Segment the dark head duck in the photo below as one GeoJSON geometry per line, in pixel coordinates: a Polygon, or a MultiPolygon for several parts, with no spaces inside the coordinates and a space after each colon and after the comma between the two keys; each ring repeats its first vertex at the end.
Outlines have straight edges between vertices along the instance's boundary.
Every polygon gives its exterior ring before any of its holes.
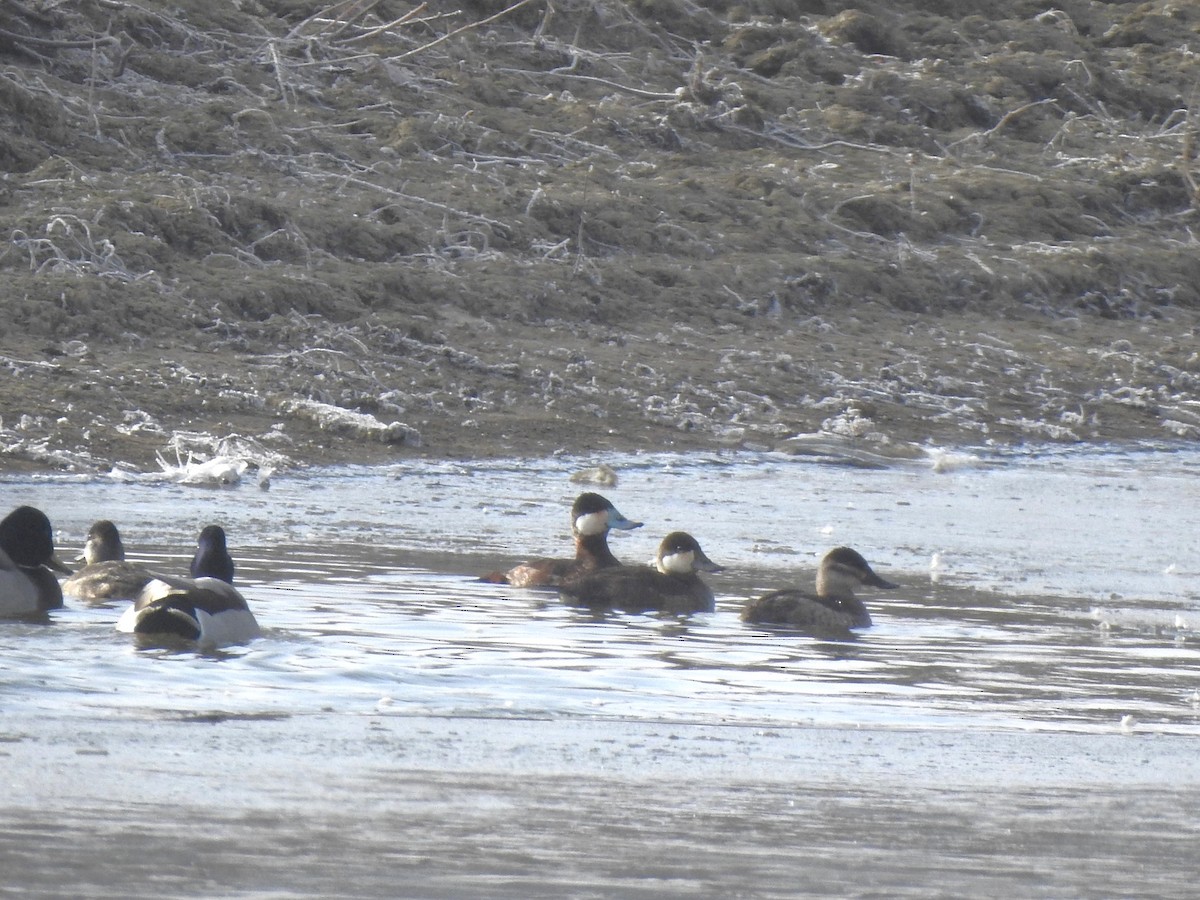
{"type": "Polygon", "coordinates": [[[658,549],[654,567],[622,567],[602,569],[587,575],[575,582],[561,587],[560,594],[567,603],[597,608],[608,608],[629,612],[660,611],[676,614],[713,611],[715,596],[698,575],[698,571],[716,572],[723,568],[708,558],[695,538],[684,532],[672,532],[662,541],[658,549]]]}
{"type": "Polygon", "coordinates": [[[87,601],[104,601],[114,599],[134,599],[155,575],[142,565],[126,560],[124,546],[118,528],[109,520],[98,520],[90,527],[81,558],[86,563],[82,569],[62,583],[63,594],[87,601]]]}
{"type": "Polygon", "coordinates": [[[206,577],[216,578],[232,584],[235,568],[233,560],[228,551],[226,534],[220,526],[208,525],[202,529],[198,538],[197,549],[190,566],[190,572],[193,578],[206,577]]]}
{"type": "Polygon", "coordinates": [[[54,552],[53,531],[49,520],[43,512],[31,506],[20,506],[0,521],[0,615],[19,615],[62,607],[62,592],[54,572],[71,573],[70,569],[57,559],[54,552]]]}
{"type": "Polygon", "coordinates": [[[628,530],[640,527],[643,523],[631,521],[621,514],[609,500],[595,492],[586,492],[577,497],[571,509],[571,525],[575,546],[574,559],[539,559],[522,563],[505,572],[495,572],[485,576],[482,580],[494,583],[505,583],[518,587],[554,586],[568,583],[591,571],[621,565],[607,545],[607,535],[610,529],[628,530]]]}
{"type": "Polygon", "coordinates": [[[219,526],[209,525],[200,534],[196,553],[191,565],[192,579],[160,577],[151,580],[116,625],[119,631],[174,641],[191,641],[206,648],[246,642],[261,635],[261,631],[244,598],[232,583],[234,565],[227,549],[225,533],[219,526]]]}
{"type": "Polygon", "coordinates": [[[119,531],[112,521],[105,519],[94,522],[89,530],[81,557],[85,565],[93,565],[99,562],[112,561],[124,561],[126,557],[124,545],[119,531]]]}
{"type": "Polygon", "coordinates": [[[859,553],[850,548],[839,547],[826,554],[818,569],[815,595],[796,589],[785,589],[771,592],[747,603],[742,615],[744,621],[757,623],[790,626],[820,637],[852,637],[851,629],[872,625],[870,614],[854,593],[855,588],[866,585],[890,590],[898,586],[879,577],[859,553]]]}

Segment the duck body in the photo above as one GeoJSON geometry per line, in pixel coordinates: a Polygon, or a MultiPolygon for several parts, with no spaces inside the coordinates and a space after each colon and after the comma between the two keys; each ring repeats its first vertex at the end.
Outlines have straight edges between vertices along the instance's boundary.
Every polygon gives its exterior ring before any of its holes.
{"type": "Polygon", "coordinates": [[[859,599],[838,600],[795,589],[783,589],[768,593],[752,601],[743,612],[743,620],[756,623],[789,626],[815,635],[850,637],[854,628],[869,627],[872,623],[868,610],[859,599]]]}
{"type": "Polygon", "coordinates": [[[144,587],[157,576],[140,564],[123,560],[108,560],[87,565],[63,582],[61,588],[64,595],[94,603],[101,603],[111,600],[130,600],[138,596],[144,587]]]}
{"type": "Polygon", "coordinates": [[[24,570],[13,562],[4,551],[0,549],[0,616],[7,617],[29,615],[43,611],[40,602],[40,592],[38,584],[29,577],[24,570]]]}
{"type": "Polygon", "coordinates": [[[109,520],[99,520],[91,525],[81,558],[86,565],[62,583],[62,591],[65,595],[92,602],[102,602],[110,600],[130,600],[138,596],[146,585],[156,576],[144,566],[126,560],[124,547],[117,527],[109,520]]]}
{"type": "Polygon", "coordinates": [[[117,631],[194,642],[202,647],[210,648],[245,642],[261,636],[261,630],[245,599],[232,583],[234,564],[228,552],[225,533],[220,527],[209,525],[202,530],[191,566],[191,578],[156,577],[146,584],[130,608],[124,612],[117,624],[117,631]]]}
{"type": "Polygon", "coordinates": [[[43,512],[31,506],[20,506],[0,521],[0,616],[17,616],[48,611],[62,607],[62,592],[54,571],[70,573],[70,569],[57,559],[54,552],[53,530],[49,520],[43,512]]]}
{"type": "Polygon", "coordinates": [[[620,562],[612,553],[607,543],[607,534],[612,529],[629,530],[640,527],[642,523],[629,520],[619,512],[609,500],[593,492],[587,492],[577,497],[572,507],[572,532],[575,544],[575,557],[570,559],[541,558],[521,563],[504,572],[495,572],[485,576],[480,580],[523,588],[557,586],[570,583],[596,570],[621,566],[620,562]]]}
{"type": "Polygon", "coordinates": [[[147,584],[131,606],[123,613],[116,626],[118,631],[142,635],[151,635],[193,641],[203,647],[217,647],[249,641],[261,635],[261,630],[245,599],[233,585],[218,578],[202,577],[193,579],[154,578],[147,584]]]}
{"type": "Polygon", "coordinates": [[[744,621],[762,624],[788,626],[820,637],[853,638],[853,629],[868,627],[873,623],[868,610],[853,590],[861,584],[888,589],[898,587],[878,576],[860,554],[849,548],[841,547],[831,551],[823,558],[818,570],[816,594],[797,589],[775,590],[748,602],[741,615],[744,621]]]}
{"type": "Polygon", "coordinates": [[[715,604],[714,594],[699,576],[696,571],[721,571],[720,567],[705,555],[698,542],[686,532],[674,532],[666,537],[660,545],[654,567],[620,567],[601,569],[560,587],[560,597],[569,604],[599,609],[610,609],[633,613],[660,611],[678,615],[713,611],[715,604]]]}

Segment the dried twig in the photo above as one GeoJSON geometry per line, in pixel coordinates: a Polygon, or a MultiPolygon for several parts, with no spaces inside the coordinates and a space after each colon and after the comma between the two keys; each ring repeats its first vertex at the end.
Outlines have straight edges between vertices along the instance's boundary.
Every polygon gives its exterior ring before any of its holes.
{"type": "Polygon", "coordinates": [[[560,71],[540,72],[531,70],[509,69],[499,69],[496,71],[526,75],[532,77],[552,77],[563,78],[599,84],[639,98],[658,101],[675,101],[680,99],[678,91],[664,92],[652,91],[625,85],[615,81],[594,76],[574,74],[560,71]]]}
{"type": "Polygon", "coordinates": [[[1198,186],[1192,170],[1196,147],[1196,131],[1191,110],[1191,103],[1184,114],[1183,140],[1180,152],[1180,166],[1181,176],[1189,188],[1192,209],[1196,209],[1200,204],[1200,186],[1198,186]]]}
{"type": "Polygon", "coordinates": [[[290,31],[287,36],[289,40],[300,37],[307,26],[314,23],[339,22],[339,27],[335,33],[339,32],[374,6],[380,0],[368,0],[368,5],[361,9],[356,9],[364,0],[340,0],[335,3],[320,10],[303,20],[290,31]]]}
{"type": "Polygon", "coordinates": [[[111,35],[98,35],[93,37],[78,39],[55,39],[43,38],[32,35],[15,33],[4,29],[0,29],[0,38],[7,39],[19,45],[29,45],[49,49],[90,49],[94,46],[101,45],[113,45],[120,46],[120,39],[111,35]]]}
{"type": "Polygon", "coordinates": [[[270,41],[267,46],[268,50],[279,87],[282,102],[286,105],[291,105],[289,98],[289,91],[284,79],[284,68],[277,51],[276,42],[270,41]]]}
{"type": "Polygon", "coordinates": [[[457,28],[424,45],[396,56],[386,58],[391,62],[400,61],[428,50],[464,32],[478,28],[498,20],[520,8],[525,6],[535,0],[520,0],[500,12],[481,20],[457,28]]]}
{"type": "Polygon", "coordinates": [[[1011,110],[1001,117],[999,121],[991,128],[981,132],[977,132],[947,145],[948,149],[956,147],[965,143],[974,142],[986,144],[1016,118],[1029,110],[1049,104],[1058,104],[1054,98],[1046,98],[1022,105],[1011,110]]]}
{"type": "Polygon", "coordinates": [[[344,44],[371,38],[379,34],[387,32],[396,27],[407,23],[414,19],[428,8],[428,3],[422,2],[418,6],[396,19],[392,21],[344,39],[344,44]]]}
{"type": "Polygon", "coordinates": [[[509,227],[506,223],[474,213],[454,208],[448,205],[384,187],[364,179],[337,174],[315,173],[313,177],[324,177],[346,184],[351,184],[394,197],[402,200],[442,211],[468,220],[481,222],[507,231],[509,227]]]}

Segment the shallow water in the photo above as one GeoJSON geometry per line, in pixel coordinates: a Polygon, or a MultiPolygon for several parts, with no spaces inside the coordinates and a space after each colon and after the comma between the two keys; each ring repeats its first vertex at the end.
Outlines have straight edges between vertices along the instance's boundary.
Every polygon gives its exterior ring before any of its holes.
{"type": "Polygon", "coordinates": [[[727,571],[708,579],[718,594],[717,612],[685,619],[590,614],[565,607],[552,595],[478,583],[473,576],[529,555],[569,553],[567,510],[579,487],[567,478],[590,462],[571,458],[300,472],[277,477],[269,490],[53,478],[4,480],[9,505],[32,502],[52,516],[63,557],[78,550],[93,518],[116,520],[132,557],[182,571],[200,525],[225,524],[244,588],[266,636],[212,655],[138,647],[111,629],[119,610],[71,603],[48,623],[0,623],[0,754],[7,777],[0,865],[11,888],[40,896],[557,896],[875,894],[945,895],[1131,893],[1188,896],[1195,823],[1185,812],[1200,791],[1200,588],[1200,453],[1157,449],[952,454],[870,468],[776,455],[615,457],[620,486],[599,489],[644,528],[609,538],[624,561],[648,560],[663,533],[686,528],[727,571]],[[811,581],[818,555],[839,543],[857,547],[898,590],[864,594],[877,623],[853,642],[830,642],[741,624],[737,609],[756,590],[811,581]],[[49,835],[72,846],[71,862],[38,852],[49,835]]]}

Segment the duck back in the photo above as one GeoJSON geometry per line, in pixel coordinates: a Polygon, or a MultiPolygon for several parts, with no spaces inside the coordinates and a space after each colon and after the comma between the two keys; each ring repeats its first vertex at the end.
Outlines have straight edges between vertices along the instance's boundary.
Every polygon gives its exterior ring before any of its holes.
{"type": "Polygon", "coordinates": [[[786,625],[818,635],[849,636],[853,628],[871,626],[871,618],[866,608],[857,598],[841,599],[821,598],[799,590],[785,589],[771,592],[748,602],[741,615],[744,621],[762,624],[786,625]]]}
{"type": "Polygon", "coordinates": [[[682,615],[700,612],[711,612],[716,607],[713,592],[696,574],[666,574],[650,568],[619,567],[600,570],[562,587],[560,593],[566,602],[593,608],[605,608],[634,613],[656,611],[682,615]]]}
{"type": "Polygon", "coordinates": [[[62,583],[62,590],[65,595],[86,601],[99,602],[110,600],[132,600],[138,596],[147,583],[156,576],[140,564],[123,560],[106,560],[89,564],[62,583]]]}
{"type": "Polygon", "coordinates": [[[172,579],[156,578],[147,585],[131,607],[122,616],[117,625],[119,631],[143,635],[174,637],[212,647],[244,642],[260,636],[261,631],[243,596],[228,582],[213,577],[201,577],[196,579],[172,579]]]}

